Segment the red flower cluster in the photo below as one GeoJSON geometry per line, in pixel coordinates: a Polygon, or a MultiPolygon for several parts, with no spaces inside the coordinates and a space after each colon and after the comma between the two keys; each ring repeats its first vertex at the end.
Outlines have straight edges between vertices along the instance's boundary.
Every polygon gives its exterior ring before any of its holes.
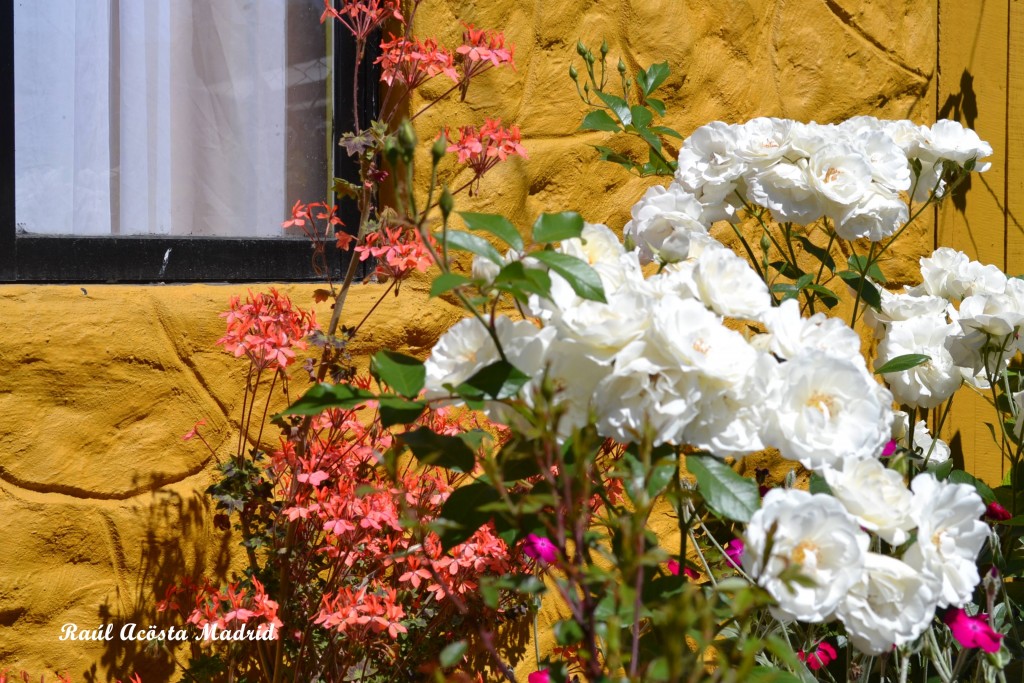
{"type": "Polygon", "coordinates": [[[466,65],[467,78],[483,70],[488,64],[497,67],[506,64],[513,66],[514,46],[505,47],[505,36],[499,31],[476,29],[472,24],[465,24],[465,30],[463,36],[463,45],[457,48],[456,52],[463,56],[463,60],[466,65]]]}
{"type": "Polygon", "coordinates": [[[226,335],[216,342],[237,357],[247,356],[257,368],[262,369],[275,365],[282,370],[295,360],[295,349],[301,350],[306,348],[305,337],[317,327],[313,312],[307,312],[293,306],[289,298],[272,289],[268,292],[254,296],[251,291],[243,304],[237,295],[230,298],[230,311],[221,314],[227,321],[226,335]]]}
{"type": "Polygon", "coordinates": [[[478,181],[489,170],[512,155],[528,158],[527,152],[521,143],[521,136],[518,126],[502,127],[500,119],[486,119],[484,125],[479,128],[468,126],[460,128],[457,141],[447,129],[446,134],[449,140],[456,140],[447,148],[447,152],[457,152],[459,163],[466,163],[475,173],[474,181],[478,181]]]}
{"type": "Polygon", "coordinates": [[[231,583],[223,590],[205,579],[199,584],[187,577],[179,584],[172,584],[166,589],[164,599],[157,603],[157,611],[189,612],[185,621],[200,628],[214,624],[220,629],[231,629],[250,622],[257,624],[256,633],[262,633],[272,628],[271,639],[277,639],[282,623],[277,616],[278,603],[269,599],[261,582],[255,578],[251,578],[251,588],[239,587],[238,583],[231,583]]]}
{"type": "Polygon", "coordinates": [[[461,77],[454,65],[454,55],[448,50],[439,46],[435,40],[431,39],[418,40],[392,36],[391,41],[381,41],[381,55],[374,63],[382,65],[382,80],[390,86],[397,80],[405,85],[407,89],[412,90],[436,75],[443,74],[458,84],[461,77]]]}
{"type": "Polygon", "coordinates": [[[364,42],[371,33],[388,19],[393,18],[399,21],[405,22],[400,10],[400,2],[396,0],[342,0],[340,9],[335,9],[333,0],[324,0],[325,9],[320,18],[321,24],[329,18],[333,18],[343,24],[356,38],[360,42],[364,42]]]}
{"type": "MultiPolygon", "coordinates": [[[[376,636],[395,638],[407,628],[400,622],[425,604],[454,611],[453,595],[463,598],[476,591],[481,575],[498,575],[524,565],[514,563],[509,547],[487,526],[445,554],[435,533],[419,539],[402,523],[403,513],[427,522],[437,517],[446,499],[457,486],[456,475],[439,469],[405,471],[396,487],[376,465],[380,453],[391,446],[390,434],[362,423],[352,411],[330,410],[314,419],[310,452],[300,458],[289,441],[273,455],[271,467],[281,493],[293,503],[282,511],[291,520],[302,520],[305,536],[311,540],[316,553],[331,557],[343,579],[338,588],[324,595],[314,623],[340,631],[364,644],[376,636]]],[[[460,432],[460,427],[444,409],[430,413],[423,421],[438,433],[460,432]]]]}
{"type": "Polygon", "coordinates": [[[373,256],[378,260],[377,275],[384,278],[403,279],[413,271],[424,272],[433,264],[433,260],[418,231],[413,229],[383,227],[381,231],[368,233],[364,244],[354,248],[362,262],[373,256]]]}

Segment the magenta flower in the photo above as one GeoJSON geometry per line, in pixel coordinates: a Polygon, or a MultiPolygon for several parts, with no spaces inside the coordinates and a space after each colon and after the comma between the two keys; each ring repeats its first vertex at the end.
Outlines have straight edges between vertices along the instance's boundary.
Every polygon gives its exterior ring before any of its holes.
{"type": "Polygon", "coordinates": [[[1000,648],[1003,635],[995,632],[989,625],[986,614],[981,613],[974,617],[969,616],[962,608],[952,608],[945,615],[943,619],[950,629],[955,639],[963,646],[967,648],[980,648],[988,653],[996,653],[1000,648]]]}
{"type": "Polygon", "coordinates": [[[897,446],[897,442],[894,440],[890,440],[884,445],[881,455],[883,457],[887,457],[892,455],[895,453],[897,446]]]}
{"type": "Polygon", "coordinates": [[[988,504],[986,508],[985,517],[990,520],[995,522],[1011,520],[1012,514],[1004,507],[996,501],[988,504]]]}
{"type": "Polygon", "coordinates": [[[725,549],[726,558],[728,562],[738,569],[739,569],[745,547],[744,542],[740,539],[737,538],[732,540],[726,544],[725,549]]]}
{"type": "Polygon", "coordinates": [[[524,553],[535,560],[548,564],[555,562],[558,556],[558,551],[555,545],[548,538],[529,533],[524,541],[523,548],[524,553]]]}
{"type": "Polygon", "coordinates": [[[536,671],[528,675],[528,683],[550,683],[550,676],[549,672],[545,669],[536,671]]]}
{"type": "MultiPolygon", "coordinates": [[[[680,571],[680,563],[675,559],[670,559],[667,563],[668,570],[673,576],[678,576],[680,571]]],[[[699,578],[699,574],[689,566],[683,568],[684,574],[688,579],[695,580],[699,578]]]]}
{"type": "Polygon", "coordinates": [[[804,650],[800,650],[797,654],[799,660],[806,663],[807,667],[812,670],[817,670],[826,666],[837,658],[837,653],[834,647],[826,641],[821,641],[811,653],[807,654],[804,650]]]}

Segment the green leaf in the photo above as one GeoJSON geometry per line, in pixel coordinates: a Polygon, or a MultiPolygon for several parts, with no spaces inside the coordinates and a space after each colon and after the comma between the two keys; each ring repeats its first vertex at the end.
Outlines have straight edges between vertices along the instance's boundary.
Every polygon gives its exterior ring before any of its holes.
{"type": "MultiPolygon", "coordinates": [[[[666,106],[662,100],[653,98],[646,98],[646,104],[654,110],[659,116],[664,117],[666,113],[666,106]]],[[[682,139],[682,135],[675,133],[675,136],[682,139]]]]}
{"type": "Polygon", "coordinates": [[[632,125],[638,130],[645,128],[653,121],[653,113],[648,109],[641,105],[635,105],[631,107],[632,125]]]}
{"type": "Polygon", "coordinates": [[[687,455],[686,460],[687,470],[696,477],[699,491],[709,508],[721,517],[738,522],[748,522],[760,505],[760,498],[756,482],[741,476],[721,460],[710,455],[687,455]]]}
{"type": "Polygon", "coordinates": [[[619,165],[629,170],[635,169],[636,165],[632,160],[610,148],[601,146],[593,145],[594,149],[598,151],[601,160],[608,161],[619,165]]]}
{"type": "Polygon", "coordinates": [[[413,398],[417,396],[423,388],[425,382],[426,370],[423,362],[416,358],[389,350],[381,350],[371,358],[370,371],[375,377],[403,396],[413,398]]]}
{"type": "Polygon", "coordinates": [[[529,381],[530,377],[516,368],[506,361],[498,361],[481,369],[471,377],[454,389],[456,393],[470,400],[497,399],[509,398],[517,394],[520,388],[529,381]]]}
{"type": "Polygon", "coordinates": [[[868,261],[867,256],[857,255],[851,255],[848,259],[848,264],[851,269],[855,271],[858,275],[865,274],[865,269],[867,270],[866,275],[876,281],[883,283],[887,281],[877,262],[871,264],[870,268],[866,268],[868,261]]]}
{"type": "Polygon", "coordinates": [[[407,400],[403,398],[392,396],[382,396],[379,400],[379,410],[381,418],[381,424],[385,428],[401,424],[408,424],[420,417],[426,409],[426,404],[421,402],[407,400]]]}
{"type": "Polygon", "coordinates": [[[636,76],[638,84],[640,84],[645,96],[649,95],[657,89],[667,78],[670,74],[669,63],[666,61],[661,63],[653,64],[646,71],[640,70],[636,76]]]}
{"type": "Polygon", "coordinates": [[[531,256],[545,264],[553,271],[565,279],[577,295],[584,299],[607,303],[602,283],[598,274],[589,264],[576,257],[558,252],[545,250],[532,253],[531,256]]]}
{"type": "Polygon", "coordinates": [[[905,354],[893,358],[875,370],[875,374],[885,374],[902,372],[925,363],[931,360],[930,356],[923,354],[905,354]]]}
{"type": "Polygon", "coordinates": [[[661,140],[648,129],[646,128],[638,128],[637,132],[651,148],[659,153],[662,151],[662,145],[661,140]]]}
{"type": "Polygon", "coordinates": [[[550,298],[551,279],[548,273],[542,269],[525,267],[521,261],[514,261],[504,266],[494,280],[494,285],[515,293],[517,289],[527,293],[533,293],[546,298],[550,298]]]}
{"type": "Polygon", "coordinates": [[[377,399],[376,395],[368,391],[346,384],[333,385],[325,383],[321,383],[312,387],[293,404],[279,414],[284,415],[316,415],[329,408],[354,409],[369,400],[377,399]]]}
{"type": "Polygon", "coordinates": [[[632,115],[628,103],[624,100],[614,95],[598,90],[594,92],[615,114],[623,125],[629,125],[632,121],[632,115]]]}
{"type": "Polygon", "coordinates": [[[572,211],[553,214],[544,213],[538,218],[533,227],[532,239],[536,243],[549,243],[574,238],[579,238],[584,227],[584,221],[581,215],[572,211]]]}
{"type": "Polygon", "coordinates": [[[648,495],[651,499],[655,499],[663,492],[670,482],[675,479],[678,469],[675,454],[669,458],[664,458],[655,463],[649,474],[646,489],[648,495]]]}
{"type": "MultiPolygon", "coordinates": [[[[679,139],[683,139],[683,135],[670,127],[662,126],[653,126],[649,129],[657,134],[670,137],[674,137],[679,139]]],[[[653,107],[653,103],[656,100],[649,100],[648,105],[653,107]]],[[[661,112],[662,116],[665,112],[661,112]]]]}
{"type": "Polygon", "coordinates": [[[508,219],[501,215],[466,212],[458,213],[471,230],[485,232],[495,236],[514,249],[520,252],[524,250],[524,243],[521,236],[516,228],[508,219]]]}
{"type": "Polygon", "coordinates": [[[467,540],[483,525],[492,519],[492,514],[481,510],[482,507],[501,501],[501,497],[492,486],[481,482],[475,482],[458,488],[452,492],[441,508],[440,517],[447,522],[439,532],[443,550],[447,551],[467,540]]]}
{"type": "Polygon", "coordinates": [[[464,640],[461,640],[451,643],[444,647],[440,654],[439,659],[441,667],[445,669],[453,667],[461,661],[468,649],[468,643],[464,640]]]}
{"type": "Polygon", "coordinates": [[[832,495],[831,489],[826,480],[821,475],[812,472],[809,483],[809,492],[813,494],[823,494],[832,495]]]}
{"type": "Polygon", "coordinates": [[[500,470],[503,481],[510,482],[531,478],[541,472],[541,466],[530,441],[518,437],[514,437],[503,446],[496,456],[496,460],[500,470]]]}
{"type": "MultiPolygon", "coordinates": [[[[455,230],[449,230],[447,233],[447,241],[449,249],[456,249],[470,252],[490,260],[500,266],[504,264],[504,260],[501,255],[488,241],[481,237],[467,232],[455,230]]],[[[443,235],[438,234],[434,237],[440,241],[443,235]]]]}
{"type": "Polygon", "coordinates": [[[616,131],[620,131],[620,127],[605,110],[600,109],[589,112],[584,118],[580,126],[580,130],[616,131]]]}
{"type": "Polygon", "coordinates": [[[952,470],[946,480],[952,483],[968,484],[975,487],[979,495],[986,504],[996,502],[996,494],[985,482],[962,470],[952,470]]]}
{"type": "Polygon", "coordinates": [[[454,273],[443,273],[435,278],[431,286],[430,293],[430,297],[436,297],[458,287],[471,282],[470,278],[454,273]]]}
{"type": "MultiPolygon", "coordinates": [[[[650,170],[644,175],[673,175],[674,171],[673,167],[666,163],[652,148],[649,152],[649,161],[645,168],[650,170]]],[[[674,164],[676,162],[669,162],[674,164]]]]}
{"type": "Polygon", "coordinates": [[[862,279],[860,275],[853,271],[843,271],[837,274],[856,292],[860,290],[862,300],[876,310],[880,310],[881,306],[881,296],[877,288],[868,280],[862,279]]]}
{"type": "Polygon", "coordinates": [[[562,646],[570,646],[580,642],[584,636],[582,629],[576,621],[572,619],[565,619],[555,623],[553,630],[555,637],[557,643],[562,646]]]}
{"type": "Polygon", "coordinates": [[[950,476],[953,470],[954,463],[952,457],[941,463],[935,464],[929,464],[927,471],[931,473],[938,481],[945,481],[950,476]]]}
{"type": "Polygon", "coordinates": [[[437,466],[466,473],[472,472],[476,463],[475,455],[473,450],[460,435],[456,436],[437,434],[427,427],[420,427],[414,431],[399,435],[398,439],[403,443],[408,446],[417,460],[426,465],[437,466]]]}
{"type": "Polygon", "coordinates": [[[839,298],[833,291],[819,284],[811,283],[806,288],[818,294],[820,299],[827,307],[831,309],[839,303],[839,298]]]}

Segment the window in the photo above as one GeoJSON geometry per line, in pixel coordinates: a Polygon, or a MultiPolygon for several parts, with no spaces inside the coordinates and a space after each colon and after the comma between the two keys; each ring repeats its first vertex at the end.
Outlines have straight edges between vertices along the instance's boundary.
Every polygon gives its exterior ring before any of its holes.
{"type": "MultiPolygon", "coordinates": [[[[0,281],[123,282],[313,280],[312,247],[303,235],[288,235],[279,227],[294,200],[314,201],[324,197],[334,175],[349,176],[344,155],[333,155],[335,131],[353,129],[351,105],[342,98],[351,89],[336,81],[351,73],[354,46],[329,23],[320,28],[320,0],[53,0],[0,0],[0,90],[7,104],[0,107],[0,181],[0,281]]],[[[366,88],[360,115],[368,122],[375,103],[376,88],[366,88]]],[[[332,271],[342,272],[341,254],[327,254],[332,271]]],[[[342,215],[353,226],[357,217],[342,215]]]]}

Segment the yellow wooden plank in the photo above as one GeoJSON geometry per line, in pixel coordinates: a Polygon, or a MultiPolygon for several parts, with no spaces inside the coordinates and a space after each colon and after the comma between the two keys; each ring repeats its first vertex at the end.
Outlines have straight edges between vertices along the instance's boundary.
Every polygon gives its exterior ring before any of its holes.
{"type": "MultiPolygon", "coordinates": [[[[1004,217],[1006,171],[1007,91],[1008,26],[1010,17],[1011,0],[939,0],[938,49],[939,67],[937,117],[955,119],[977,131],[981,137],[991,143],[995,151],[992,168],[984,174],[974,174],[966,191],[943,203],[938,213],[937,244],[952,246],[983,262],[1006,268],[1004,217]]],[[[946,439],[958,437],[966,469],[990,482],[998,482],[1003,473],[1002,459],[985,422],[994,423],[994,413],[983,399],[963,389],[956,397],[951,423],[943,433],[946,439]]],[[[1016,16],[1019,3],[1012,2],[1016,16]]]]}

